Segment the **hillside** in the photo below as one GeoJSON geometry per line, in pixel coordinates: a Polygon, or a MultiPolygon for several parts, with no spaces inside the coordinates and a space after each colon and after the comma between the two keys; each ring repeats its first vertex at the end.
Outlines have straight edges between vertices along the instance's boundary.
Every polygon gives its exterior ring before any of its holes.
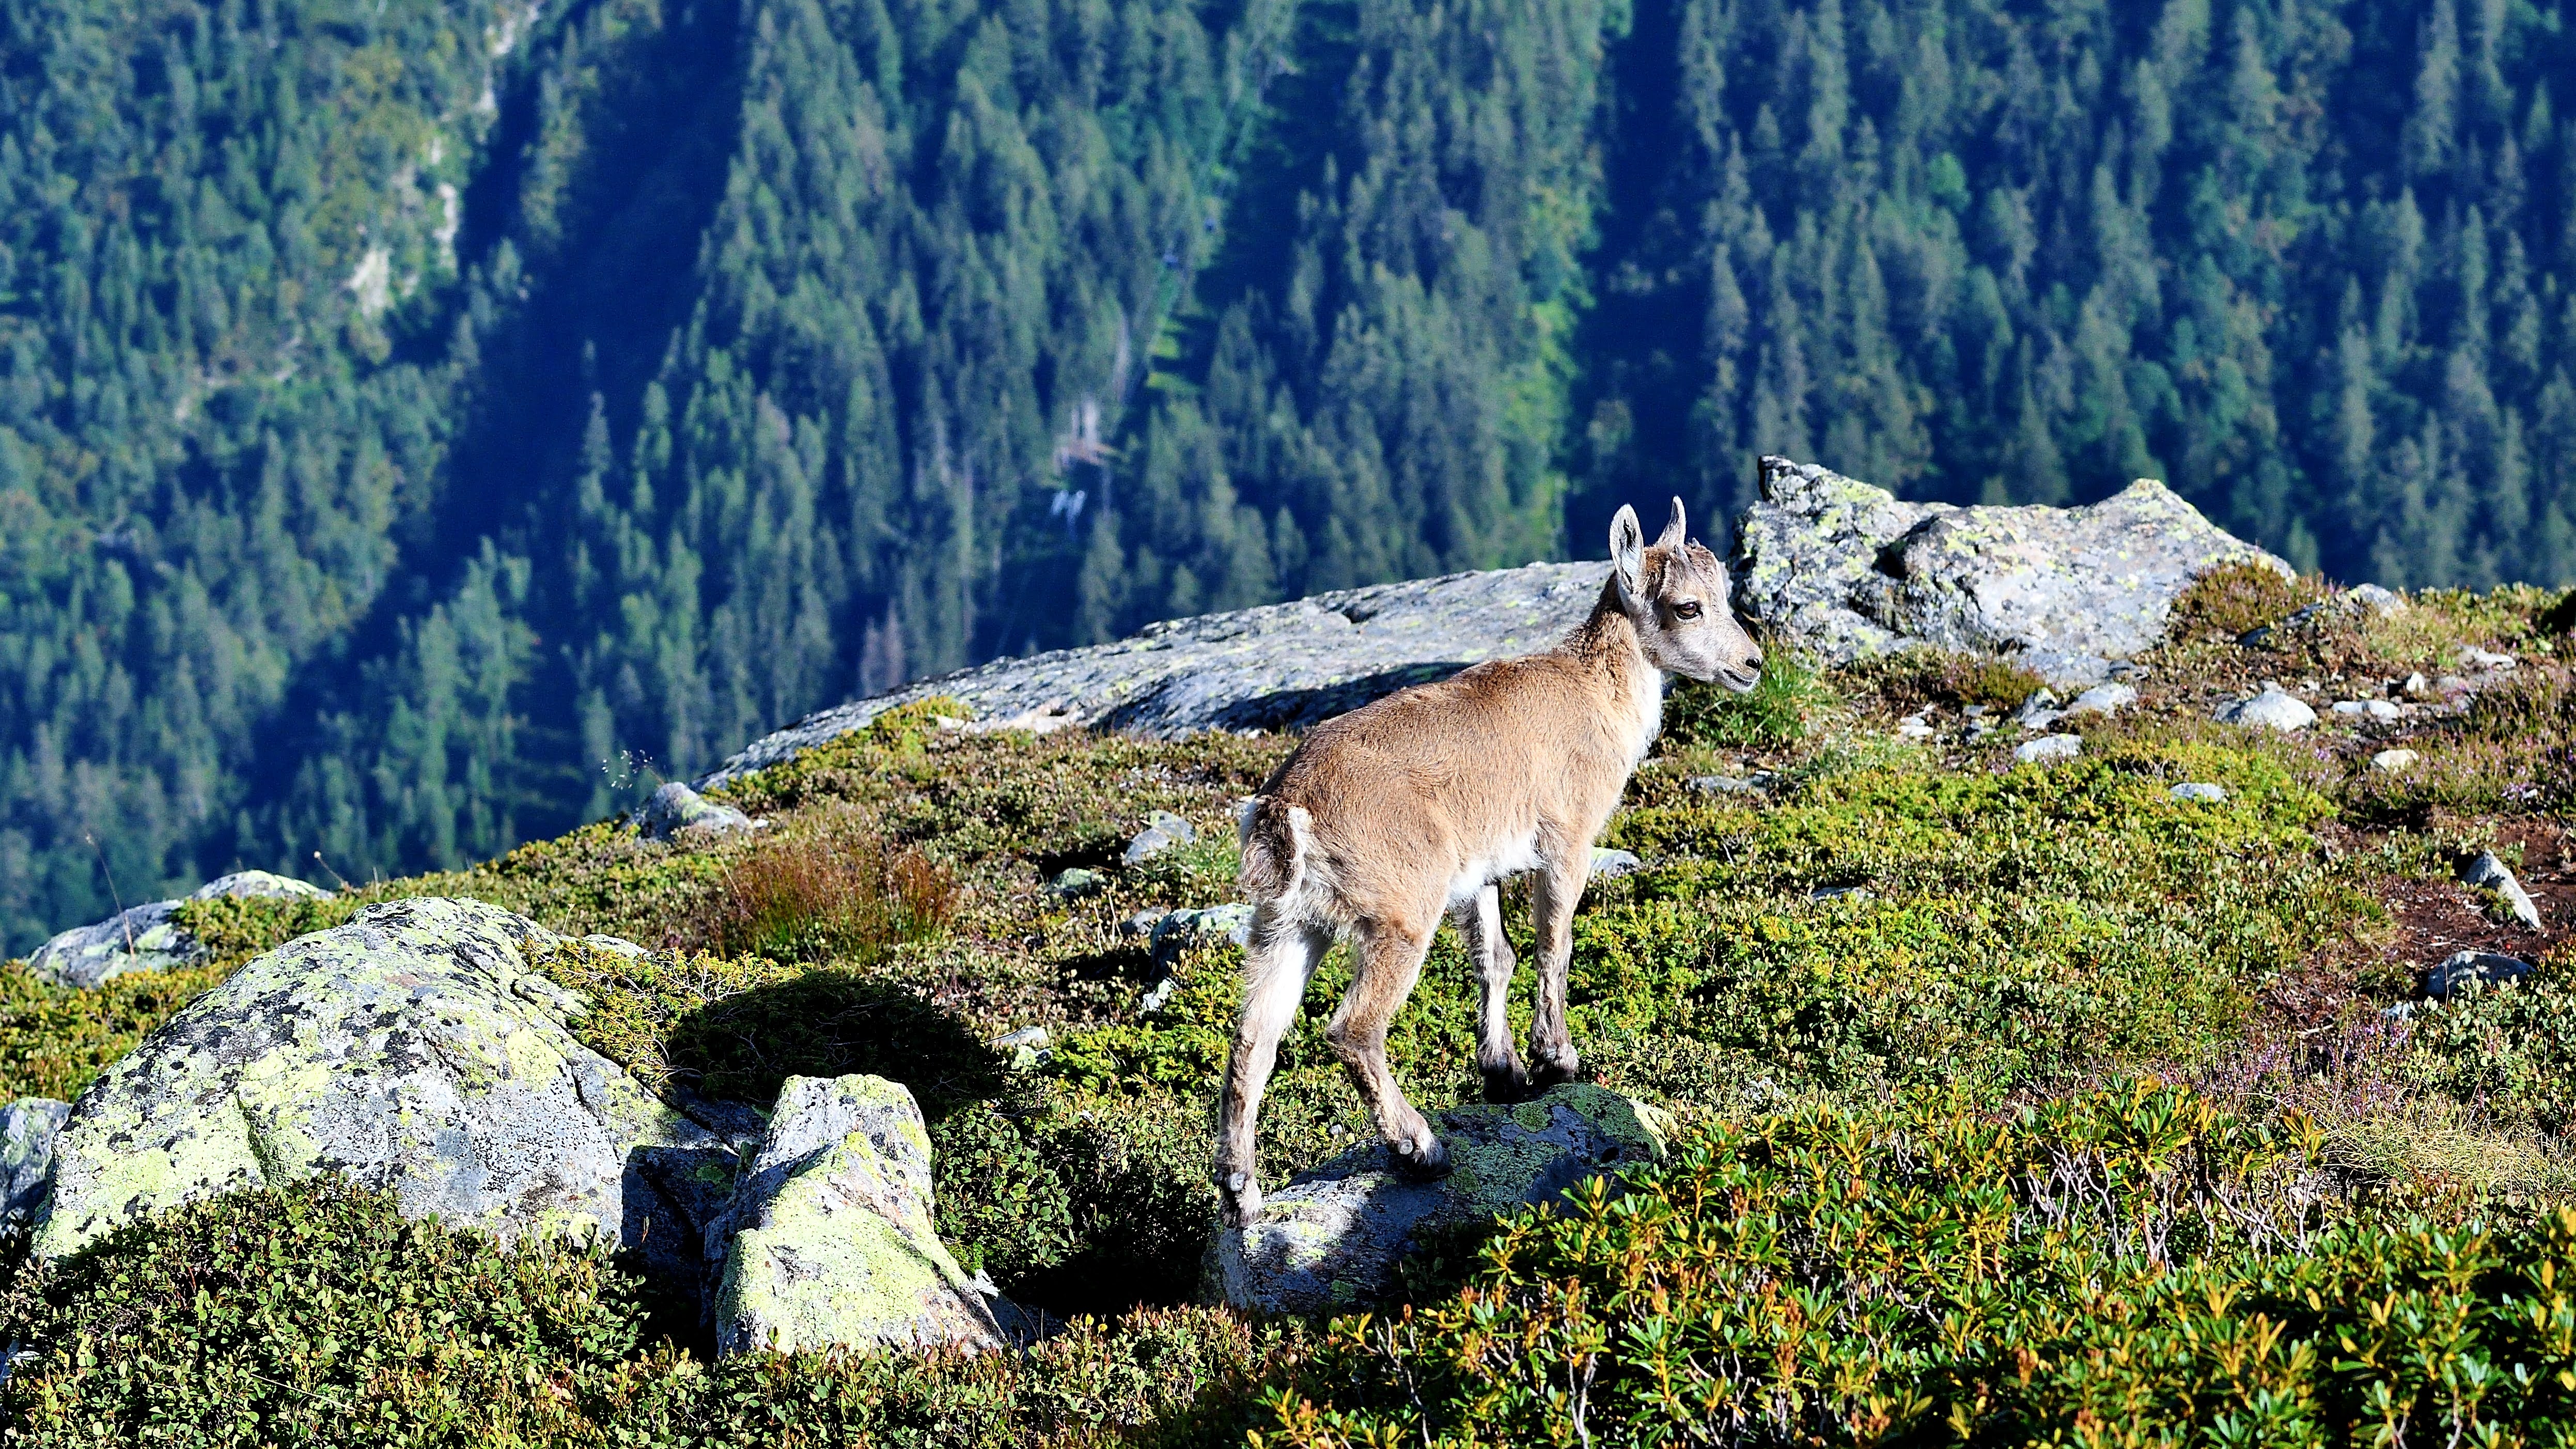
{"type": "Polygon", "coordinates": [[[1408,0],[1076,0],[987,9],[791,0],[143,4],[10,0],[0,36],[0,949],[240,865],[369,879],[470,862],[597,818],[815,708],[1000,654],[1115,638],[1152,619],[1587,550],[1618,501],[1678,490],[1708,519],[1747,501],[1757,452],[1813,457],[1916,498],[2064,502],[2150,476],[2302,567],[2396,586],[2563,582],[2576,572],[2576,391],[2563,360],[2576,342],[2576,36],[2552,3],[1888,6],[1869,0],[1435,6],[1408,0]]]}
{"type": "MultiPolygon", "coordinates": [[[[1231,805],[1291,748],[1283,736],[1210,733],[1174,741],[949,725],[965,707],[927,700],[732,783],[718,796],[769,824],[745,835],[648,841],[620,821],[588,826],[466,869],[370,885],[324,900],[214,899],[180,909],[215,961],[75,992],[0,967],[0,1094],[71,1097],[150,1028],[251,956],[397,897],[489,900],[567,935],[610,931],[652,951],[562,950],[544,969],[590,1002],[580,1039],[674,1101],[770,1106],[786,1078],[872,1071],[908,1085],[929,1120],[939,1230],[965,1266],[1068,1325],[1025,1355],[708,1356],[693,1319],[652,1298],[635,1257],[518,1247],[394,1218],[388,1199],[326,1185],[258,1190],[149,1220],[51,1268],[18,1267],[0,1311],[27,1352],[0,1387],[15,1443],[132,1441],[146,1425],[200,1424],[205,1443],[706,1443],[1643,1443],[1674,1422],[1752,1443],[2137,1442],[2226,1423],[2266,1443],[2540,1442],[2576,1420],[2570,1392],[2569,1009],[2570,611],[2541,591],[2419,592],[2395,610],[2250,566],[2205,578],[2127,676],[2135,703],[2047,724],[2072,757],[2017,761],[2035,678],[1995,658],[1916,652],[1818,673],[1782,658],[1748,697],[1685,685],[1608,838],[1644,868],[1594,884],[1575,926],[1573,1031],[1598,1082],[1671,1114],[1670,1155],[1627,1172],[1628,1194],[1512,1218],[1418,1261],[1378,1315],[1262,1321],[1192,1304],[1215,1199],[1205,1180],[1209,1101],[1231,1023],[1239,951],[1214,933],[1164,949],[1121,923],[1232,893],[1231,805]],[[2427,1001],[2424,970],[2469,947],[2538,962],[2522,979],[2427,1001]],[[2317,706],[2320,722],[2293,734],[2210,719],[2266,679],[2317,706]],[[2456,874],[2481,849],[2512,863],[2545,921],[2533,932],[2456,874]],[[1129,864],[1127,841],[1156,810],[1195,822],[1198,841],[1129,864]]],[[[1348,973],[1337,955],[1315,981],[1262,1122],[1266,1172],[1284,1180],[1372,1131],[1318,1032],[1348,973]]],[[[1472,971],[1445,932],[1389,1047],[1406,1090],[1431,1109],[1474,1098],[1472,971]]]]}

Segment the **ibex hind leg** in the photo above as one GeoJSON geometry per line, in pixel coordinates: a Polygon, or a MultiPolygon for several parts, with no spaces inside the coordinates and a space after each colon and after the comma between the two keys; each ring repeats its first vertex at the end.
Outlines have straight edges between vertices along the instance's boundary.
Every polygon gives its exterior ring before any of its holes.
{"type": "Polygon", "coordinates": [[[1538,956],[1530,1064],[1530,1084],[1535,1092],[1580,1079],[1580,1061],[1570,1034],[1567,1011],[1571,921],[1588,879],[1589,861],[1587,849],[1549,861],[1535,879],[1534,922],[1538,956]]]}
{"type": "Polygon", "coordinates": [[[1245,1002],[1221,1093],[1214,1178],[1220,1194],[1222,1219],[1230,1226],[1241,1226],[1259,1211],[1262,1199],[1257,1177],[1257,1117],[1266,1082],[1274,1067],[1278,1042],[1294,1018],[1309,980],[1330,942],[1327,933],[1310,925],[1286,920],[1279,902],[1265,902],[1257,908],[1246,964],[1245,1002]]]}
{"type": "Polygon", "coordinates": [[[1517,963],[1503,929],[1498,885],[1491,884],[1449,913],[1481,982],[1480,1024],[1476,1057],[1487,1102],[1509,1103],[1525,1099],[1530,1091],[1529,1075],[1512,1040],[1508,1017],[1508,994],[1517,963]]]}
{"type": "Polygon", "coordinates": [[[1348,1069],[1402,1173],[1423,1181],[1444,1176],[1451,1169],[1447,1150],[1424,1116],[1406,1099],[1388,1067],[1384,1051],[1388,1027],[1415,984],[1438,916],[1432,914],[1418,928],[1372,922],[1354,934],[1355,974],[1353,983],[1327,1030],[1327,1040],[1348,1069]]]}

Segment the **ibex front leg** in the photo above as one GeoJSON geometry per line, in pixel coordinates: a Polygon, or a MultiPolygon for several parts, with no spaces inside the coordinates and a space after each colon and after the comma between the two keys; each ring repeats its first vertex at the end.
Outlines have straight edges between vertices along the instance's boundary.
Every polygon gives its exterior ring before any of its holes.
{"type": "Polygon", "coordinates": [[[1262,1095],[1274,1065],[1278,1041],[1294,1018],[1309,980],[1329,943],[1326,933],[1302,923],[1288,921],[1277,902],[1258,905],[1247,954],[1245,1002],[1221,1095],[1215,1172],[1224,1222],[1239,1227],[1260,1211],[1262,1197],[1257,1178],[1256,1123],[1262,1095]]]}
{"type": "Polygon", "coordinates": [[[1536,1090],[1577,1079],[1580,1064],[1567,1021],[1567,996],[1571,948],[1570,923],[1589,879],[1589,847],[1580,844],[1549,859],[1535,880],[1533,917],[1539,958],[1532,1042],[1531,1084],[1536,1090]]]}
{"type": "Polygon", "coordinates": [[[1364,922],[1351,939],[1355,960],[1354,982],[1327,1030],[1327,1039],[1363,1095],[1400,1171],[1423,1180],[1444,1175],[1451,1169],[1446,1149],[1425,1118],[1406,1099],[1387,1066],[1384,1046],[1389,1025],[1414,986],[1438,916],[1430,913],[1419,927],[1387,922],[1364,922]]]}
{"type": "Polygon", "coordinates": [[[1517,1102],[1528,1094],[1529,1076],[1513,1043],[1508,1018],[1508,993],[1517,963],[1502,926],[1498,885],[1489,884],[1472,899],[1456,908],[1450,916],[1481,979],[1480,1026],[1477,1055],[1485,1099],[1490,1102],[1517,1102]]]}

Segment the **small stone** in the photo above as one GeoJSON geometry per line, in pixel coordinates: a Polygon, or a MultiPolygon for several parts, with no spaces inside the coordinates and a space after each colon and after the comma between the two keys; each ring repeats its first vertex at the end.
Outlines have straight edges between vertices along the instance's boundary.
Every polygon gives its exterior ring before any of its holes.
{"type": "Polygon", "coordinates": [[[2072,734],[2051,734],[2027,741],[2013,750],[2016,761],[2023,763],[2041,763],[2061,761],[2074,758],[2081,752],[2082,742],[2080,737],[2072,734]]]}
{"type": "Polygon", "coordinates": [[[2354,612],[2367,612],[2384,617],[2404,612],[2409,606],[2400,595],[2379,585],[2365,583],[2345,591],[2338,601],[2348,610],[2354,612]]]}
{"type": "Polygon", "coordinates": [[[639,959],[649,954],[647,948],[626,939],[602,933],[593,933],[579,938],[584,945],[632,960],[639,959]]]}
{"type": "Polygon", "coordinates": [[[2177,802],[2214,804],[2223,803],[2229,798],[2225,788],[2215,783],[2189,782],[2174,785],[2169,792],[2170,798],[2177,802]]]}
{"type": "Polygon", "coordinates": [[[2315,710],[2296,697],[2267,684],[2260,693],[2219,708],[2214,717],[2220,722],[2290,732],[2306,728],[2316,721],[2315,710]]]}
{"type": "Polygon", "coordinates": [[[1962,710],[1963,716],[1972,720],[1983,719],[1990,711],[1990,707],[1983,704],[1973,704],[1965,706],[1962,710]]]}
{"type": "Polygon", "coordinates": [[[51,1188],[56,1137],[70,1112],[70,1105],[56,1100],[32,1097],[19,1099],[0,1109],[0,1233],[12,1232],[30,1225],[40,1216],[51,1188]]]}
{"type": "Polygon", "coordinates": [[[2461,880],[2470,887],[2494,892],[2517,922],[2534,931],[2545,930],[2544,923],[2536,903],[2508,866],[2491,851],[2482,851],[2461,869],[2461,880]]]}
{"type": "Polygon", "coordinates": [[[1096,894],[1106,889],[1109,883],[1108,877],[1101,872],[1081,867],[1069,867],[1056,875],[1044,888],[1050,893],[1064,899],[1079,899],[1096,894]]]}
{"type": "Polygon", "coordinates": [[[2401,773],[2413,767],[2420,758],[2419,753],[2409,748],[2397,747],[2376,752],[2371,758],[2371,765],[2374,770],[2386,773],[2401,773]]]}
{"type": "Polygon", "coordinates": [[[1625,850],[1596,847],[1591,850],[1591,876],[1596,879],[1611,879],[1631,874],[1643,868],[1643,863],[1637,855],[1625,850]]]}
{"type": "Polygon", "coordinates": [[[1902,737],[1917,741],[1933,738],[1937,732],[1934,726],[1922,715],[1913,715],[1899,721],[1895,731],[1902,737]]]}
{"type": "Polygon", "coordinates": [[[2018,723],[2025,732],[2037,732],[2049,729],[2064,717],[2064,712],[2056,710],[2044,710],[2019,716],[2018,723]]]}
{"type": "Polygon", "coordinates": [[[1729,775],[1713,774],[1689,777],[1684,786],[1695,793],[1711,795],[1734,794],[1759,794],[1759,787],[1753,780],[1729,775]]]}
{"type": "Polygon", "coordinates": [[[752,831],[759,827],[739,809],[706,800],[685,784],[674,781],[663,784],[631,819],[645,840],[712,840],[752,831]]]}
{"type": "Polygon", "coordinates": [[[2124,683],[2106,683],[2086,690],[2069,703],[2063,713],[2068,716],[2091,713],[2110,715],[2135,703],[2139,696],[2134,688],[2124,683]]]}
{"type": "Polygon", "coordinates": [[[2059,700],[2052,690],[2043,687],[2026,698],[2013,716],[2016,721],[2027,726],[2043,715],[2053,720],[2059,700]]]}
{"type": "Polygon", "coordinates": [[[1048,1028],[1043,1025],[1036,1025],[1013,1031],[992,1040],[990,1045],[996,1049],[1006,1051],[1018,1048],[1043,1048],[1049,1044],[1050,1036],[1048,1028]]]}
{"type": "Polygon", "coordinates": [[[2403,681],[2399,687],[2404,694],[2411,698],[2421,698],[2429,692],[2431,687],[2427,677],[2420,672],[2411,672],[2403,681]]]}
{"type": "Polygon", "coordinates": [[[1177,987],[1177,977],[1163,976],[1140,998],[1139,1007],[1141,1013],[1147,1015],[1159,1014],[1177,987]]]}
{"type": "Polygon", "coordinates": [[[2274,626],[2266,624],[2254,627],[2239,635],[2236,642],[2241,646],[2249,648],[2259,648],[2268,644],[2274,632],[2274,626]]]}
{"type": "Polygon", "coordinates": [[[1808,897],[1812,902],[1844,898],[1856,900],[1874,899],[1874,893],[1864,886],[1851,885],[1849,886],[1821,887],[1811,890],[1808,897]]]}
{"type": "Polygon", "coordinates": [[[2530,974],[2534,968],[2529,961],[2498,953],[2464,950],[2449,957],[2428,972],[2425,983],[2425,994],[2433,1000],[2445,1000],[2472,984],[2500,985],[2515,981],[2530,974]]]}
{"type": "Polygon", "coordinates": [[[1149,814],[1147,827],[1132,838],[1122,857],[1123,864],[1130,866],[1140,864],[1179,846],[1194,842],[1197,838],[1196,829],[1185,819],[1168,811],[1156,811],[1149,814]]]}
{"type": "Polygon", "coordinates": [[[2519,663],[2514,656],[2473,646],[2460,649],[2460,657],[2463,663],[2477,668],[2502,671],[2515,669],[2519,663]]]}

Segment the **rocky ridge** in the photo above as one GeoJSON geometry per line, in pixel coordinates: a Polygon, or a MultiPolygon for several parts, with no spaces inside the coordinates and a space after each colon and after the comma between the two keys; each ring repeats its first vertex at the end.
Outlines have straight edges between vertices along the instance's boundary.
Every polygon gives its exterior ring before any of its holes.
{"type": "MultiPolygon", "coordinates": [[[[2289,571],[2281,560],[2220,530],[2160,483],[2142,479],[2111,499],[2084,507],[1971,507],[1911,502],[1819,466],[1762,459],[1762,497],[1740,519],[1731,563],[1738,609],[1767,635],[1835,663],[1915,645],[2010,655],[2062,688],[2098,686],[2128,657],[2158,641],[2174,598],[2203,572],[2235,562],[2289,571]]],[[[969,728],[1098,728],[1166,739],[1205,729],[1298,731],[1408,685],[1444,678],[1474,663],[1549,648],[1589,614],[1608,575],[1606,562],[1526,566],[1334,592],[1288,603],[1159,623],[1118,642],[994,662],[828,709],[750,744],[698,784],[708,789],[821,744],[906,703],[948,696],[974,710],[969,728]]]]}

